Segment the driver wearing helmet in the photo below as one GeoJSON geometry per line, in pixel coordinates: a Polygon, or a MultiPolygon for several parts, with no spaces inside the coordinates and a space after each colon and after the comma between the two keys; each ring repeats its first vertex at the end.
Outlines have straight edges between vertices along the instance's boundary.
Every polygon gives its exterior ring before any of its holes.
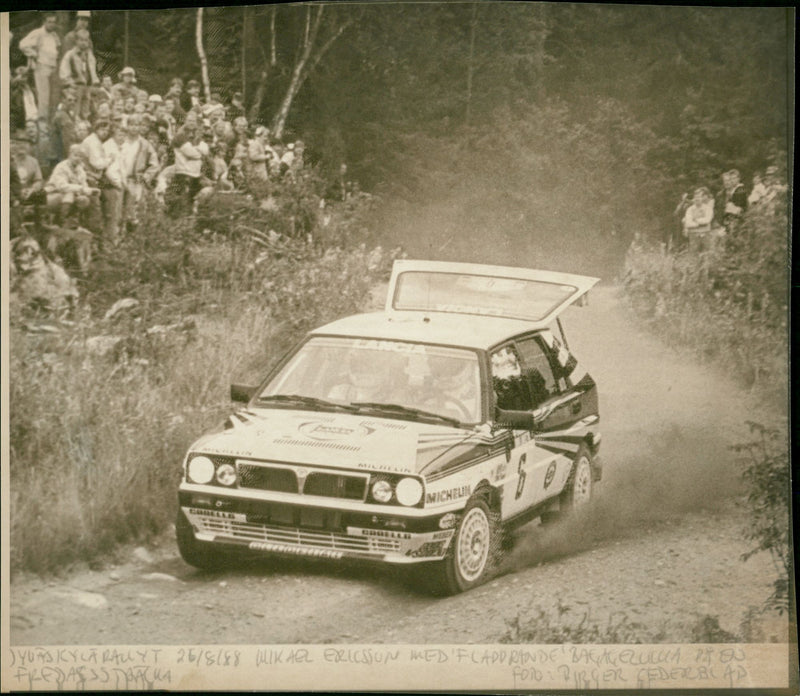
{"type": "Polygon", "coordinates": [[[380,401],[380,396],[384,390],[384,373],[380,362],[373,351],[367,350],[353,350],[347,354],[346,361],[348,382],[336,385],[331,390],[328,395],[328,399],[346,402],[380,401]]]}
{"type": "Polygon", "coordinates": [[[429,387],[425,405],[429,409],[459,418],[464,421],[477,420],[478,406],[477,365],[474,361],[446,356],[430,356],[428,366],[430,375],[427,381],[429,387]]]}

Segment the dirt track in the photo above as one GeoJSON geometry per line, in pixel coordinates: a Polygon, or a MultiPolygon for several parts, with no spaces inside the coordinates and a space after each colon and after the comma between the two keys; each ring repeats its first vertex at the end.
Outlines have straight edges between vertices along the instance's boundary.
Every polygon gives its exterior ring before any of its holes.
{"type": "MultiPolygon", "coordinates": [[[[255,564],[235,571],[203,574],[182,563],[169,534],[156,548],[132,550],[124,563],[97,570],[78,570],[52,581],[19,577],[12,583],[11,620],[12,644],[167,644],[333,642],[450,643],[498,641],[508,630],[508,621],[533,616],[538,608],[553,612],[557,603],[569,608],[569,617],[588,613],[602,625],[622,611],[630,622],[641,623],[650,639],[685,642],[700,615],[717,615],[722,628],[736,634],[747,608],[759,604],[769,595],[775,572],[768,556],[760,554],[743,563],[738,557],[749,548],[741,534],[746,519],[738,484],[739,468],[727,445],[747,440],[746,419],[769,421],[768,412],[712,368],[699,366],[633,326],[612,287],[594,289],[589,308],[571,308],[564,318],[570,346],[600,384],[605,471],[588,523],[541,528],[534,523],[519,531],[516,546],[503,560],[502,574],[488,585],[456,597],[438,600],[412,591],[387,569],[341,567],[320,562],[288,561],[255,564]]],[[[764,623],[762,640],[785,640],[785,620],[764,623]]]]}

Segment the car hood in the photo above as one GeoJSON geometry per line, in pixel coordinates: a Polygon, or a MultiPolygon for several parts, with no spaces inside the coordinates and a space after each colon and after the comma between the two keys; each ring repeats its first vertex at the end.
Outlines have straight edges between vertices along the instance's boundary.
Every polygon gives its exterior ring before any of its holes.
{"type": "Polygon", "coordinates": [[[396,419],[377,418],[354,414],[282,409],[249,409],[237,412],[230,417],[225,430],[205,435],[192,445],[191,451],[227,456],[350,469],[354,468],[402,473],[430,473],[481,454],[489,444],[488,428],[462,428],[396,419]]]}

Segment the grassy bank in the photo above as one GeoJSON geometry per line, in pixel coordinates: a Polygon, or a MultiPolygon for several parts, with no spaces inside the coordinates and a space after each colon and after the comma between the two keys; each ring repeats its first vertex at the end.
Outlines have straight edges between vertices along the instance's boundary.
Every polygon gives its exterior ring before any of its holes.
{"type": "Polygon", "coordinates": [[[83,301],[75,321],[54,333],[31,333],[29,322],[17,313],[11,327],[10,373],[11,569],[45,573],[60,570],[75,561],[91,561],[125,541],[146,541],[174,521],[180,465],[187,446],[202,432],[220,423],[231,407],[227,392],[232,381],[253,381],[310,327],[361,310],[373,284],[385,278],[392,260],[383,251],[347,243],[342,225],[355,225],[352,211],[326,232],[338,235],[342,244],[336,247],[285,238],[266,249],[246,236],[226,236],[170,223],[153,212],[139,231],[127,239],[112,261],[100,262],[83,284],[83,301]],[[111,318],[103,316],[114,301],[126,296],[138,301],[138,305],[111,318]]]}
{"type": "Polygon", "coordinates": [[[748,211],[738,230],[728,236],[719,248],[699,255],[687,252],[669,253],[662,246],[634,241],[627,254],[622,281],[625,296],[636,314],[667,342],[687,349],[703,361],[720,365],[744,386],[756,390],[772,403],[786,407],[788,380],[788,293],[787,204],[785,196],[748,211]]]}

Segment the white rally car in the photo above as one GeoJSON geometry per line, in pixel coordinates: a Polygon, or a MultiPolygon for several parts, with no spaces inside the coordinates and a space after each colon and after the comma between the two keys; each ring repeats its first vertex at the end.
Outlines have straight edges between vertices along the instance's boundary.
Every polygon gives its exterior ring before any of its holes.
{"type": "Polygon", "coordinates": [[[569,305],[582,302],[597,278],[543,271],[462,263],[402,260],[394,264],[384,311],[340,319],[310,332],[257,387],[231,386],[231,398],[248,406],[230,416],[222,430],[205,435],[191,446],[184,461],[176,529],[180,553],[189,564],[205,568],[227,564],[236,552],[375,560],[395,564],[416,564],[440,591],[454,593],[468,589],[490,578],[496,563],[502,534],[537,517],[549,517],[587,502],[600,475],[598,397],[595,383],[568,350],[558,315],[569,305]]]}

